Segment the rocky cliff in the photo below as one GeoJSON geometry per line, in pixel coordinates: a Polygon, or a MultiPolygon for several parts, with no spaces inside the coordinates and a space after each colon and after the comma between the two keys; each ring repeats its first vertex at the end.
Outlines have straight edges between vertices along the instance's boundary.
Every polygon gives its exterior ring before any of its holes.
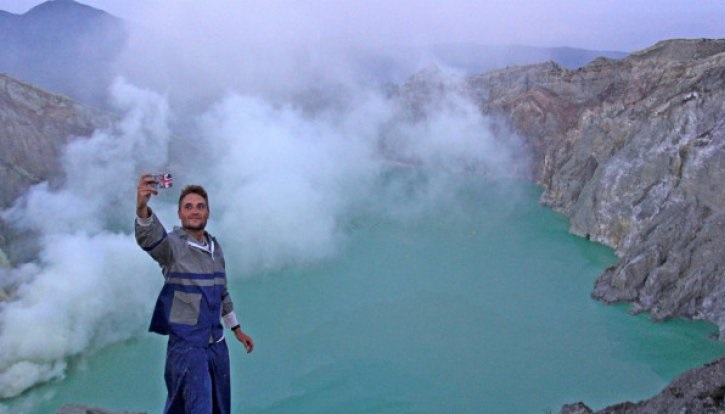
{"type": "MultiPolygon", "coordinates": [[[[110,118],[83,106],[63,96],[52,94],[2,74],[0,74],[0,182],[2,186],[0,193],[0,210],[9,207],[14,200],[32,185],[44,181],[53,181],[59,173],[59,159],[63,146],[73,137],[88,136],[98,127],[110,124],[110,118]]],[[[0,267],[8,265],[7,251],[9,234],[6,226],[0,221],[0,267]]]]}
{"type": "Polygon", "coordinates": [[[648,311],[655,320],[676,317],[706,319],[719,325],[721,340],[725,336],[725,40],[667,40],[621,60],[599,59],[584,67],[570,71],[551,63],[505,69],[469,78],[468,87],[486,113],[502,115],[530,144],[535,157],[533,178],[544,187],[542,202],[569,216],[573,233],[607,244],[615,249],[620,258],[618,265],[606,270],[597,280],[592,296],[606,302],[632,302],[634,312],[648,311]]]}

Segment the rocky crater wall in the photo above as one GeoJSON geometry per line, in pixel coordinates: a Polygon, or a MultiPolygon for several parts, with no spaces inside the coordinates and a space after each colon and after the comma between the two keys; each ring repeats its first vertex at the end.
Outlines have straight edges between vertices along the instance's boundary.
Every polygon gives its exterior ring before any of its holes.
{"type": "MultiPolygon", "coordinates": [[[[110,125],[110,118],[77,103],[63,96],[50,93],[0,73],[0,180],[2,191],[0,191],[0,212],[10,206],[15,199],[26,191],[32,185],[44,181],[56,182],[61,178],[59,161],[64,145],[74,137],[85,137],[91,135],[96,128],[110,125]]],[[[6,252],[9,248],[11,235],[6,224],[0,218],[0,267],[7,267],[10,263],[6,252]]]]}
{"type": "Polygon", "coordinates": [[[525,137],[534,155],[533,179],[543,186],[542,202],[571,217],[571,232],[614,247],[620,259],[617,265],[605,270],[597,279],[592,296],[606,302],[632,302],[634,312],[649,312],[655,320],[678,317],[710,320],[720,326],[720,338],[725,340],[725,40],[668,40],[621,60],[600,59],[572,72],[552,63],[504,69],[468,78],[468,88],[484,112],[504,116],[515,130],[525,137]]]}

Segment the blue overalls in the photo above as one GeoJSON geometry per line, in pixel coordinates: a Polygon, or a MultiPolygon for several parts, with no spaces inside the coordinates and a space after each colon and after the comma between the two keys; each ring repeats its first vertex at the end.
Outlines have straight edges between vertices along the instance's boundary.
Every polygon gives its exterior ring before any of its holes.
{"type": "Polygon", "coordinates": [[[198,347],[190,345],[178,337],[170,336],[168,344],[165,372],[164,376],[168,394],[164,410],[164,414],[230,414],[230,376],[228,351],[225,339],[203,347],[198,347]]]}
{"type": "Polygon", "coordinates": [[[154,214],[154,223],[147,229],[141,228],[141,235],[137,224],[137,241],[162,267],[165,278],[165,283],[158,297],[149,328],[150,331],[169,336],[165,372],[164,376],[168,393],[164,414],[226,414],[230,412],[230,375],[228,351],[220,319],[223,306],[231,311],[232,305],[227,292],[223,253],[215,239],[206,233],[207,244],[201,244],[179,228],[167,234],[154,214]]]}

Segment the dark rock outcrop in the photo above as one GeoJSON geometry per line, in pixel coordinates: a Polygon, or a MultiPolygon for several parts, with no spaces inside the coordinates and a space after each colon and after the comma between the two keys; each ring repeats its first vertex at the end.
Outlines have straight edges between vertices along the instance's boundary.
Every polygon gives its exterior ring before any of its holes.
{"type": "Polygon", "coordinates": [[[711,414],[720,414],[725,413],[725,358],[721,358],[702,367],[691,370],[683,374],[666,387],[661,393],[650,399],[636,403],[628,402],[620,403],[595,412],[581,402],[564,406],[559,414],[680,414],[684,413],[711,414]]]}

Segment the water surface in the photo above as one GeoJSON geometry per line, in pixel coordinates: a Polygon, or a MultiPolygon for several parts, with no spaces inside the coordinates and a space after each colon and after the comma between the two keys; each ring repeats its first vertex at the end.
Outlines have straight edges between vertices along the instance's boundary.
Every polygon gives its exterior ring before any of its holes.
{"type": "MultiPolygon", "coordinates": [[[[623,400],[639,400],[653,395],[681,372],[716,358],[725,351],[725,344],[707,338],[717,328],[707,323],[677,321],[654,324],[645,317],[627,315],[627,306],[606,306],[589,298],[596,275],[617,260],[610,249],[567,233],[568,219],[538,204],[539,189],[519,183],[515,198],[472,180],[454,206],[433,209],[402,220],[386,214],[363,214],[343,224],[348,238],[339,255],[324,262],[303,264],[276,271],[234,279],[231,288],[243,326],[255,338],[257,349],[248,356],[239,344],[231,343],[233,367],[233,412],[255,413],[532,413],[557,412],[562,404],[581,400],[596,409],[623,400]]],[[[13,401],[8,407],[32,413],[51,413],[70,402],[120,409],[161,412],[165,393],[162,377],[165,340],[155,335],[147,334],[76,360],[66,379],[42,386],[13,401]]]]}

